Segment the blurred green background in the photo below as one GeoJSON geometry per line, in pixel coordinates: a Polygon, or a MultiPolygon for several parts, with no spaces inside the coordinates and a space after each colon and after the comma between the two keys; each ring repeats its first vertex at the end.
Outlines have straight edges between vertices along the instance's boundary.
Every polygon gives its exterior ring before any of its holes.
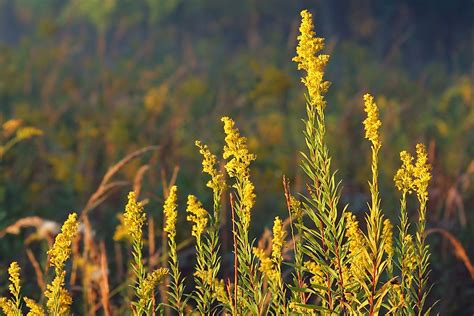
{"type": "MultiPolygon", "coordinates": [[[[189,192],[209,201],[205,176],[200,176],[200,157],[193,140],[200,139],[219,155],[224,142],[220,116],[230,115],[249,141],[250,149],[257,154],[253,176],[257,190],[257,203],[253,218],[254,236],[259,236],[265,226],[270,227],[273,215],[286,215],[281,180],[283,173],[291,179],[294,192],[302,191],[304,178],[298,164],[304,145],[302,132],[305,101],[296,66],[291,60],[294,55],[300,10],[307,8],[313,13],[318,35],[326,38],[326,50],[331,56],[326,76],[332,83],[328,96],[327,119],[330,150],[343,186],[343,200],[353,212],[364,212],[368,194],[367,180],[370,175],[369,145],[363,138],[363,94],[369,92],[376,96],[382,119],[381,184],[383,207],[389,217],[396,221],[398,204],[392,178],[399,165],[399,152],[405,149],[413,151],[417,141],[427,144],[433,169],[428,214],[429,228],[441,227],[454,234],[474,261],[474,65],[474,1],[390,0],[275,1],[183,0],[0,0],[0,124],[14,117],[43,130],[44,136],[18,144],[0,160],[0,230],[26,216],[35,215],[62,222],[69,211],[82,209],[98,185],[107,168],[129,153],[146,145],[160,145],[161,149],[132,162],[121,173],[121,178],[131,182],[141,164],[149,164],[150,168],[143,178],[142,196],[150,200],[146,211],[160,219],[164,180],[179,166],[177,181],[182,201],[189,192]]],[[[442,314],[469,315],[474,314],[474,282],[464,264],[454,257],[452,246],[438,235],[430,235],[434,287],[430,301],[440,300],[435,309],[442,314]]],[[[118,190],[96,210],[91,218],[100,237],[110,240],[118,221],[115,216],[123,207],[129,186],[118,190]]],[[[0,240],[1,270],[15,257],[23,257],[21,239],[7,235],[0,240]]]]}

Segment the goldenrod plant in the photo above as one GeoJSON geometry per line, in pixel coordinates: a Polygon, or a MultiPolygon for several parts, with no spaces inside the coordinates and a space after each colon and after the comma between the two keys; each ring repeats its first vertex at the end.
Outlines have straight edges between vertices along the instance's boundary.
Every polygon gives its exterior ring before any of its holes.
{"type": "MultiPolygon", "coordinates": [[[[401,192],[399,222],[395,231],[392,222],[383,214],[381,193],[379,189],[379,154],[383,144],[380,129],[382,123],[375,97],[369,94],[362,96],[367,117],[362,123],[370,146],[371,174],[368,186],[370,197],[363,219],[341,203],[340,184],[331,165],[331,157],[326,140],[325,97],[330,84],[324,77],[329,56],[322,53],[325,39],[316,37],[311,14],[306,10],[301,12],[302,21],[300,26],[295,61],[304,74],[301,80],[306,88],[306,115],[303,133],[307,149],[302,154],[301,166],[306,175],[305,190],[298,195],[292,195],[288,181],[284,178],[284,193],[288,209],[288,219],[274,218],[270,245],[266,247],[251,236],[251,222],[256,196],[250,168],[256,157],[249,149],[248,142],[231,118],[223,116],[224,134],[223,162],[219,162],[208,146],[199,141],[195,143],[202,157],[202,170],[210,177],[206,186],[212,190],[212,206],[205,206],[196,195],[188,195],[185,212],[192,227],[187,237],[194,240],[195,267],[186,266],[186,272],[192,270],[193,277],[184,279],[184,265],[179,262],[177,224],[179,212],[177,186],[171,186],[163,206],[163,243],[168,245],[168,252],[162,261],[168,260],[169,269],[156,267],[160,258],[152,257],[155,241],[153,220],[147,221],[144,205],[137,197],[139,190],[130,192],[114,240],[127,238],[131,245],[131,269],[133,273],[125,282],[134,288],[135,297],[126,309],[133,315],[254,315],[428,315],[432,309],[426,303],[430,287],[428,282],[430,253],[426,240],[426,219],[430,170],[426,148],[421,144],[416,145],[416,158],[404,150],[400,155],[401,166],[394,176],[395,187],[401,192]],[[220,239],[224,202],[228,204],[232,227],[233,255],[233,273],[227,276],[221,267],[222,257],[220,239]],[[407,195],[415,193],[418,203],[417,222],[411,230],[407,195]],[[169,282],[158,298],[155,294],[159,283],[169,278],[169,282]],[[148,239],[144,238],[144,226],[150,223],[148,239]],[[149,259],[143,252],[146,241],[149,247],[149,259]]],[[[71,245],[79,232],[78,216],[74,213],[68,217],[48,254],[55,274],[45,293],[46,308],[20,293],[20,266],[14,261],[8,270],[10,298],[0,298],[0,306],[6,315],[22,315],[23,303],[30,309],[28,315],[71,315],[72,296],[66,287],[66,262],[73,252],[71,245]]],[[[108,300],[116,291],[108,291],[105,253],[101,252],[101,303],[106,315],[112,314],[108,300]]]]}

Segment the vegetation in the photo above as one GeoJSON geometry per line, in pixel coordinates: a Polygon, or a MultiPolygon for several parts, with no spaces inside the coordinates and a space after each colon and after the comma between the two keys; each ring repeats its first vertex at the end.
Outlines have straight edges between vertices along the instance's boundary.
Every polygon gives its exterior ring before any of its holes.
{"type": "Polygon", "coordinates": [[[328,42],[315,37],[309,13],[304,13],[302,25],[296,20],[303,1],[244,2],[237,6],[213,0],[200,0],[199,5],[177,0],[150,1],[44,0],[0,0],[0,271],[2,306],[15,314],[161,314],[217,313],[240,314],[326,313],[353,314],[419,314],[420,310],[460,315],[473,313],[472,218],[474,155],[471,58],[472,4],[390,1],[333,1],[320,3],[312,10],[320,24],[317,34],[324,34],[328,42]],[[291,61],[296,45],[298,69],[302,71],[306,94],[299,93],[299,74],[291,61]],[[66,222],[61,233],[64,210],[78,210],[66,222]],[[305,100],[307,113],[303,126],[300,119],[305,100]],[[205,177],[198,177],[201,162],[205,177]],[[330,89],[327,77],[336,88],[330,89]]]}

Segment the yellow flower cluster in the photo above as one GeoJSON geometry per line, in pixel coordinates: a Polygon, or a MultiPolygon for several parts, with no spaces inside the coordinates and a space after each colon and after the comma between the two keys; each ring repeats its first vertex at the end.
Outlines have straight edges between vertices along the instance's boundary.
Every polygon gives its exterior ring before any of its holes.
{"type": "Polygon", "coordinates": [[[21,286],[20,285],[20,268],[17,262],[12,262],[9,267],[8,271],[10,284],[9,285],[9,290],[12,296],[19,299],[21,286]]]}
{"type": "Polygon", "coordinates": [[[367,118],[363,122],[365,129],[365,138],[371,141],[374,147],[378,149],[381,145],[378,129],[379,129],[381,125],[381,121],[379,119],[378,108],[375,102],[373,97],[369,94],[365,94],[364,97],[365,108],[364,109],[367,114],[367,118]]]}
{"type": "Polygon", "coordinates": [[[290,206],[291,214],[294,218],[294,220],[298,220],[302,218],[303,216],[303,210],[301,206],[301,202],[296,198],[293,196],[291,196],[290,199],[290,206]]]}
{"type": "Polygon", "coordinates": [[[17,130],[16,135],[17,139],[19,140],[23,140],[31,138],[35,136],[39,136],[43,135],[42,129],[41,131],[40,129],[33,127],[24,127],[17,130]]]}
{"type": "Polygon", "coordinates": [[[68,315],[70,306],[72,303],[72,298],[64,287],[65,283],[65,276],[66,272],[64,271],[59,271],[53,280],[52,283],[47,285],[47,289],[44,294],[47,299],[46,305],[50,314],[55,315],[68,315]]]}
{"type": "Polygon", "coordinates": [[[198,241],[200,241],[201,236],[205,229],[207,225],[208,221],[208,213],[202,206],[202,205],[194,195],[189,195],[187,203],[187,211],[188,213],[187,220],[194,223],[192,230],[192,235],[195,236],[198,241]]]}
{"type": "Polygon", "coordinates": [[[25,297],[24,300],[26,304],[26,306],[30,309],[28,313],[27,312],[27,316],[45,316],[46,314],[42,306],[41,306],[33,300],[29,298],[25,297]]]}
{"type": "Polygon", "coordinates": [[[48,252],[50,259],[49,261],[51,265],[55,267],[56,271],[61,271],[65,262],[70,256],[72,251],[71,246],[73,240],[76,236],[78,231],[79,224],[77,220],[77,213],[69,214],[68,219],[64,223],[61,230],[61,233],[58,234],[52,247],[48,252]]]}
{"type": "Polygon", "coordinates": [[[125,226],[128,230],[128,234],[133,242],[140,243],[142,240],[142,228],[146,220],[146,216],[144,212],[143,207],[141,203],[136,201],[136,195],[132,190],[128,195],[128,202],[126,206],[124,215],[123,219],[125,226]]]}
{"type": "Polygon", "coordinates": [[[417,157],[414,165],[413,162],[414,158],[410,154],[403,150],[400,154],[402,165],[396,173],[394,177],[394,181],[397,188],[404,193],[413,191],[416,191],[418,198],[420,199],[426,200],[428,196],[428,192],[427,191],[429,182],[431,178],[430,169],[432,168],[428,162],[428,158],[424,144],[417,144],[416,149],[417,157]]]}
{"type": "Polygon", "coordinates": [[[304,266],[308,272],[312,275],[310,281],[311,285],[323,285],[324,283],[325,277],[322,269],[320,265],[313,261],[306,261],[305,263],[304,261],[304,266]]]}
{"type": "Polygon", "coordinates": [[[146,277],[137,290],[137,294],[144,305],[146,304],[146,300],[149,300],[152,296],[158,284],[163,281],[168,274],[168,269],[164,268],[159,268],[150,273],[148,273],[146,277]]]}
{"type": "Polygon", "coordinates": [[[202,144],[200,141],[196,141],[195,143],[198,148],[200,153],[203,157],[202,165],[203,171],[211,176],[211,180],[207,183],[207,187],[211,188],[215,192],[219,194],[224,190],[225,184],[224,176],[222,173],[218,172],[215,166],[217,162],[217,159],[215,155],[211,153],[207,145],[202,144]]]}
{"type": "Polygon", "coordinates": [[[427,192],[429,182],[431,178],[430,169],[432,168],[428,162],[428,158],[426,150],[424,144],[417,144],[416,147],[417,159],[413,170],[414,182],[413,184],[418,196],[420,200],[422,199],[426,200],[428,196],[428,190],[427,192]]]}
{"type": "Polygon", "coordinates": [[[384,251],[387,253],[388,257],[387,265],[390,272],[391,271],[393,267],[392,260],[394,252],[393,243],[393,227],[389,219],[385,219],[383,223],[383,229],[382,233],[383,247],[384,251]]]}
{"type": "Polygon", "coordinates": [[[417,265],[416,258],[415,247],[413,243],[413,240],[411,235],[406,235],[403,241],[405,249],[406,249],[406,254],[403,259],[402,263],[402,267],[405,272],[406,270],[406,278],[407,286],[410,287],[413,279],[413,273],[416,269],[417,265]]]}
{"type": "Polygon", "coordinates": [[[116,241],[126,240],[130,240],[130,236],[128,234],[128,230],[124,223],[124,219],[123,214],[118,214],[117,219],[118,217],[119,223],[116,228],[113,236],[113,240],[116,241]]]}
{"type": "Polygon", "coordinates": [[[177,186],[172,186],[170,190],[169,194],[165,202],[163,210],[165,219],[165,224],[164,231],[168,233],[168,238],[173,239],[175,238],[176,234],[177,211],[177,186]]]}
{"type": "Polygon", "coordinates": [[[233,120],[227,117],[223,117],[222,120],[224,122],[225,142],[223,157],[226,159],[231,158],[225,166],[226,170],[230,177],[235,177],[238,181],[233,187],[242,190],[241,208],[242,216],[241,220],[246,231],[250,225],[251,209],[255,202],[254,186],[250,180],[250,176],[249,167],[251,162],[256,159],[255,155],[249,153],[247,145],[247,141],[245,137],[241,137],[238,129],[234,127],[235,124],[233,120]]]}
{"type": "Polygon", "coordinates": [[[280,264],[282,260],[282,249],[285,236],[285,232],[284,232],[281,219],[277,216],[274,221],[273,229],[272,250],[272,259],[275,263],[276,264],[280,264]]]}
{"type": "Polygon", "coordinates": [[[398,169],[394,177],[394,181],[397,189],[405,194],[408,192],[411,192],[413,184],[413,178],[412,180],[413,170],[413,163],[412,165],[413,157],[407,152],[403,150],[400,154],[400,158],[402,162],[402,166],[398,169]]]}
{"type": "Polygon", "coordinates": [[[267,255],[263,249],[257,248],[253,248],[253,252],[256,257],[260,260],[259,271],[263,273],[268,279],[271,284],[276,284],[278,281],[279,276],[278,272],[274,267],[274,263],[271,258],[267,255]]]}
{"type": "Polygon", "coordinates": [[[10,316],[18,315],[18,311],[16,307],[14,302],[3,297],[1,298],[0,299],[0,306],[3,311],[5,315],[10,316]]]}
{"type": "Polygon", "coordinates": [[[363,279],[365,271],[368,265],[367,259],[365,255],[366,251],[366,243],[363,235],[361,231],[358,226],[358,223],[355,216],[352,213],[348,212],[346,216],[347,223],[346,236],[348,238],[349,256],[349,261],[351,262],[350,271],[351,276],[352,276],[358,280],[363,279]]]}
{"type": "Polygon", "coordinates": [[[213,285],[212,283],[213,292],[212,294],[215,299],[219,302],[225,304],[229,304],[230,302],[226,290],[225,285],[223,280],[219,280],[213,279],[213,285]]]}
{"type": "Polygon", "coordinates": [[[324,39],[316,37],[311,13],[304,9],[301,13],[302,21],[299,28],[300,34],[298,37],[298,45],[296,49],[297,55],[292,60],[298,63],[298,69],[306,70],[306,76],[302,78],[303,84],[307,87],[311,104],[323,109],[325,106],[323,95],[328,90],[330,83],[323,79],[325,66],[329,60],[329,55],[317,55],[324,47],[324,39]]]}

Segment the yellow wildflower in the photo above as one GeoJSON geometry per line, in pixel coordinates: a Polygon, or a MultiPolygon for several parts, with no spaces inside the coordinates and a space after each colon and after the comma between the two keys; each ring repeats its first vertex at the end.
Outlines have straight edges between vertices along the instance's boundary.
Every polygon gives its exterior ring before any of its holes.
{"type": "Polygon", "coordinates": [[[404,193],[410,192],[413,188],[413,163],[412,165],[413,157],[407,152],[403,150],[400,154],[400,158],[402,162],[402,166],[399,168],[394,177],[394,181],[396,186],[398,190],[404,193]]]}
{"type": "Polygon", "coordinates": [[[323,285],[325,277],[320,265],[313,261],[305,261],[304,266],[308,272],[312,275],[310,282],[313,285],[323,285]]]}
{"type": "Polygon", "coordinates": [[[56,271],[62,270],[63,268],[64,262],[68,259],[72,252],[71,248],[72,240],[76,237],[79,225],[77,221],[77,213],[73,213],[69,214],[68,218],[64,223],[61,229],[61,233],[57,235],[54,243],[52,248],[48,252],[50,259],[49,261],[51,265],[55,267],[56,271]]]}
{"type": "Polygon", "coordinates": [[[141,203],[136,201],[136,196],[133,191],[128,194],[128,202],[125,209],[124,218],[124,223],[128,230],[128,234],[133,242],[137,242],[137,243],[141,242],[142,238],[142,228],[146,220],[146,216],[144,212],[143,207],[141,203]]]}
{"type": "Polygon", "coordinates": [[[431,177],[430,171],[431,167],[428,162],[428,158],[424,144],[417,144],[416,147],[417,158],[413,169],[414,183],[413,181],[414,189],[416,190],[418,198],[421,200],[426,200],[428,196],[427,188],[431,177]]]}
{"type": "Polygon", "coordinates": [[[282,249],[285,236],[285,233],[282,226],[282,222],[280,218],[276,217],[274,221],[273,231],[272,248],[272,258],[275,263],[276,264],[280,264],[282,260],[282,249]]]}
{"type": "Polygon", "coordinates": [[[114,241],[129,240],[130,238],[130,236],[128,234],[128,230],[124,223],[124,219],[123,214],[118,214],[117,218],[119,219],[119,225],[117,225],[117,226],[114,233],[113,238],[114,241]]]}
{"type": "Polygon", "coordinates": [[[192,230],[192,235],[196,237],[200,241],[201,236],[208,222],[208,213],[202,206],[202,205],[195,196],[189,194],[187,204],[187,211],[188,213],[187,220],[194,223],[192,230]]]}
{"type": "Polygon", "coordinates": [[[46,314],[42,306],[41,306],[33,300],[29,298],[25,297],[24,300],[26,304],[26,306],[30,309],[28,313],[27,312],[27,316],[45,316],[46,314]]]}
{"type": "Polygon", "coordinates": [[[9,276],[9,282],[10,280],[9,289],[11,295],[17,299],[20,297],[20,288],[21,290],[20,281],[20,268],[17,262],[12,262],[8,270],[9,276]]]}
{"type": "Polygon", "coordinates": [[[329,55],[318,55],[318,52],[324,48],[324,39],[315,36],[314,27],[311,13],[304,9],[301,13],[302,21],[299,28],[300,34],[298,37],[298,45],[296,49],[297,55],[293,60],[298,63],[298,69],[306,70],[306,76],[302,78],[303,84],[307,87],[311,104],[323,109],[326,104],[322,95],[328,90],[330,82],[323,80],[324,73],[324,69],[329,59],[329,55]]]}
{"type": "Polygon", "coordinates": [[[358,226],[358,223],[355,216],[348,211],[346,221],[347,219],[346,237],[348,238],[349,252],[349,260],[351,263],[350,270],[350,274],[354,277],[359,280],[363,278],[365,270],[368,264],[367,259],[365,255],[365,251],[366,243],[363,235],[358,226]]]}
{"type": "Polygon", "coordinates": [[[229,304],[229,299],[226,290],[225,285],[223,280],[219,280],[213,279],[214,280],[213,285],[213,298],[214,298],[219,302],[225,304],[229,304]]]}
{"type": "Polygon", "coordinates": [[[274,264],[271,258],[267,255],[263,249],[253,247],[253,251],[254,255],[260,260],[259,271],[263,273],[273,285],[278,281],[278,271],[274,268],[274,264]]]}
{"type": "Polygon", "coordinates": [[[393,246],[393,227],[389,219],[385,219],[383,223],[382,239],[383,239],[384,250],[387,254],[388,255],[388,259],[387,264],[389,271],[392,271],[393,266],[392,264],[392,260],[394,251],[393,246]]]}
{"type": "Polygon", "coordinates": [[[404,270],[406,277],[407,286],[410,287],[413,279],[413,274],[417,267],[415,248],[413,242],[412,236],[410,235],[406,235],[403,241],[405,249],[406,249],[406,254],[403,259],[402,265],[402,269],[404,270]]]}
{"type": "Polygon", "coordinates": [[[59,271],[53,280],[52,283],[47,285],[47,289],[44,294],[47,299],[46,305],[50,314],[55,315],[65,315],[69,314],[69,308],[72,303],[72,299],[68,292],[64,287],[65,281],[65,276],[66,272],[64,271],[59,271]]]}
{"type": "Polygon", "coordinates": [[[378,112],[378,108],[374,101],[374,98],[369,94],[365,94],[364,97],[365,108],[364,109],[367,114],[367,118],[363,122],[365,129],[365,138],[371,141],[374,147],[378,149],[381,145],[381,141],[380,143],[378,128],[379,129],[381,125],[381,121],[379,119],[378,112]]]}
{"type": "Polygon", "coordinates": [[[18,129],[16,133],[16,138],[19,140],[23,140],[31,138],[35,136],[40,136],[43,134],[42,130],[39,129],[34,127],[24,127],[19,129],[18,129]]]}
{"type": "Polygon", "coordinates": [[[146,277],[137,290],[137,294],[144,305],[145,305],[146,301],[151,299],[156,288],[158,284],[164,280],[168,273],[168,269],[164,268],[159,268],[150,273],[148,273],[146,277]]]}
{"type": "Polygon", "coordinates": [[[203,171],[211,176],[211,180],[207,183],[207,187],[211,188],[215,192],[219,194],[222,192],[225,186],[224,176],[215,168],[216,162],[217,164],[217,159],[215,155],[211,153],[207,145],[202,144],[200,141],[196,141],[195,143],[198,148],[200,153],[203,157],[202,165],[203,171]]]}
{"type": "Polygon", "coordinates": [[[168,233],[168,238],[175,238],[176,234],[177,210],[177,186],[172,186],[169,193],[164,205],[164,210],[165,224],[164,231],[168,233]]]}
{"type": "Polygon", "coordinates": [[[251,162],[255,159],[255,155],[249,153],[247,145],[247,141],[245,137],[241,137],[238,129],[234,127],[235,124],[233,120],[227,117],[223,117],[222,120],[224,123],[224,131],[226,135],[225,140],[226,143],[223,155],[224,159],[231,158],[227,163],[225,167],[230,177],[235,177],[237,180],[233,187],[237,189],[242,194],[240,207],[237,211],[243,225],[246,232],[250,224],[251,214],[251,209],[255,202],[254,186],[250,180],[249,167],[251,162]]]}
{"type": "Polygon", "coordinates": [[[18,310],[13,301],[7,299],[3,297],[1,298],[0,299],[0,307],[3,311],[5,315],[10,316],[16,316],[19,314],[18,310]]]}

